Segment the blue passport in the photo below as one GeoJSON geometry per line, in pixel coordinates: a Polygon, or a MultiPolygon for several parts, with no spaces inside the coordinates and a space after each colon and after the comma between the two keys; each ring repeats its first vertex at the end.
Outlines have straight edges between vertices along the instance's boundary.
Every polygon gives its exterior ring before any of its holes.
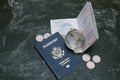
{"type": "Polygon", "coordinates": [[[73,53],[73,51],[69,50],[66,46],[63,38],[58,32],[52,35],[48,38],[37,44],[35,47],[36,48],[38,52],[44,60],[49,67],[56,77],[58,79],[60,79],[61,78],[74,69],[79,65],[81,64],[81,60],[78,56],[78,55],[73,53]]]}

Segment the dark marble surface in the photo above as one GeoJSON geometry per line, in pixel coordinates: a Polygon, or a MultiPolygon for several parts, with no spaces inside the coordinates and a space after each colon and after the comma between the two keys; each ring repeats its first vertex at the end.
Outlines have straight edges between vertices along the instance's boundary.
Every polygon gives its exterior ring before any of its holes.
{"type": "MultiPolygon", "coordinates": [[[[37,42],[36,43],[35,38],[37,34],[43,34],[47,32],[50,32],[50,19],[67,18],[72,18],[76,17],[84,5],[87,0],[1,0],[0,3],[0,80],[56,80],[52,73],[42,59],[38,54],[34,48],[34,46],[37,42]]],[[[91,0],[94,10],[100,39],[90,48],[84,53],[87,53],[91,55],[91,56],[96,54],[101,56],[102,60],[98,65],[97,63],[95,69],[91,70],[87,69],[85,63],[81,64],[80,67],[76,68],[75,70],[71,72],[63,78],[60,80],[120,80],[120,0],[91,0]]],[[[79,54],[80,58],[81,58],[82,54],[79,54]]]]}

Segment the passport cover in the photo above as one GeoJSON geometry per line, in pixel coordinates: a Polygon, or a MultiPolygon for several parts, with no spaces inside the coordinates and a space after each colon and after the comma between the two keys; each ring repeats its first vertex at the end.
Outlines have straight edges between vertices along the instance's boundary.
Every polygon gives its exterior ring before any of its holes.
{"type": "Polygon", "coordinates": [[[69,50],[66,46],[64,42],[64,40],[62,36],[58,33],[58,32],[52,35],[48,38],[37,44],[35,47],[36,48],[38,52],[41,56],[52,71],[55,75],[57,79],[60,79],[61,78],[71,71],[81,63],[81,59],[77,56],[79,55],[73,53],[73,51],[69,50]]]}

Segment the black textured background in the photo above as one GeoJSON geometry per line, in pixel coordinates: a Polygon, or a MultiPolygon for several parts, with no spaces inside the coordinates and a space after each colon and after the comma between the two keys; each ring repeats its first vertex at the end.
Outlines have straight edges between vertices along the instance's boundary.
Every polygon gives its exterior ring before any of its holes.
{"type": "MultiPolygon", "coordinates": [[[[50,19],[68,18],[72,18],[76,17],[83,7],[86,2],[87,1],[91,1],[93,6],[99,34],[100,39],[91,47],[84,53],[86,53],[90,54],[92,56],[96,54],[101,56],[102,60],[101,63],[97,64],[96,65],[95,69],[91,70],[87,69],[85,63],[81,64],[80,67],[77,68],[73,71],[61,79],[62,80],[120,80],[120,0],[0,0],[0,80],[56,80],[56,79],[45,63],[44,63],[42,59],[35,50],[33,46],[37,43],[35,40],[36,35],[39,34],[43,34],[47,32],[50,32],[50,19]]],[[[81,58],[82,54],[79,54],[80,58],[81,58]]]]}

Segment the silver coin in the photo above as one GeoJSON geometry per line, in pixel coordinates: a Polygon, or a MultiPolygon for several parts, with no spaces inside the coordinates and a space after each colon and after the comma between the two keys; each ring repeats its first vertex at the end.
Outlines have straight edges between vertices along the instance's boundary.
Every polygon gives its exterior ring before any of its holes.
{"type": "Polygon", "coordinates": [[[43,37],[45,38],[43,39],[47,39],[50,35],[51,37],[50,33],[45,33],[43,37]]]}
{"type": "Polygon", "coordinates": [[[99,63],[101,60],[100,56],[96,55],[94,55],[92,59],[95,63],[99,63]]]}
{"type": "Polygon", "coordinates": [[[36,41],[39,42],[43,41],[43,36],[41,35],[37,35],[36,37],[36,41]]]}
{"type": "Polygon", "coordinates": [[[82,57],[83,61],[87,62],[90,61],[91,58],[89,54],[84,54],[82,57]]]}
{"type": "Polygon", "coordinates": [[[91,61],[89,61],[89,63],[88,61],[86,65],[88,69],[94,69],[95,67],[95,63],[91,61]]]}

